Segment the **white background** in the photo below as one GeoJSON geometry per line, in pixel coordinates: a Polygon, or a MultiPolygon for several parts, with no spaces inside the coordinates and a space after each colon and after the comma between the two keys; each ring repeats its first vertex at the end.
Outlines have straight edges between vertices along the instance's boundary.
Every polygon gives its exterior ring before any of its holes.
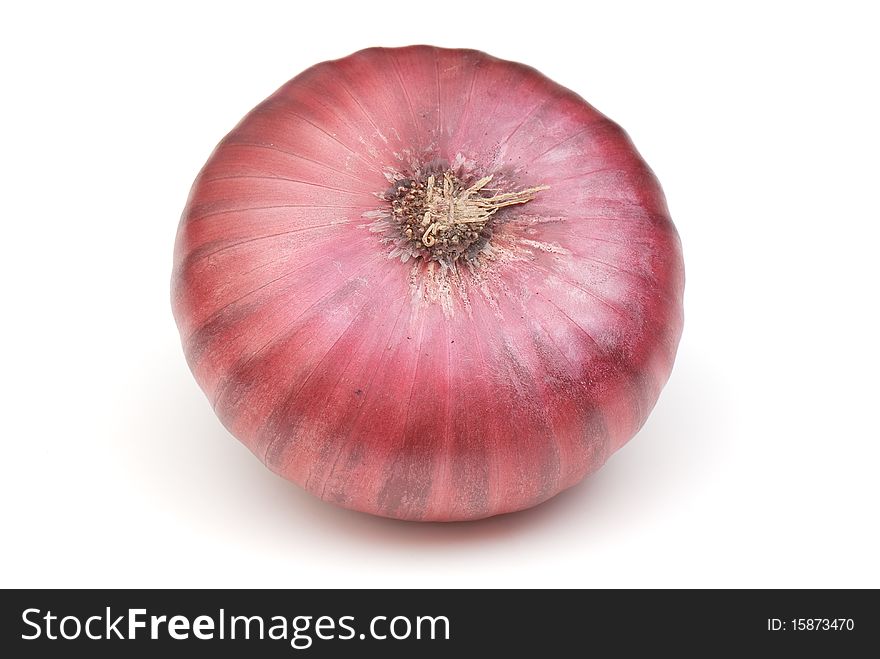
{"type": "Polygon", "coordinates": [[[707,4],[442,1],[438,2],[223,4],[19,3],[0,17],[2,152],[2,444],[0,582],[3,587],[95,586],[340,587],[345,586],[880,587],[880,471],[878,315],[880,249],[877,19],[864,3],[738,3],[725,12],[707,4]],[[673,375],[645,429],[588,482],[531,511],[471,524],[419,526],[335,509],[271,474],[224,430],[187,370],[170,310],[169,287],[173,238],[191,181],[217,141],[254,105],[303,68],[368,46],[412,44],[471,47],[530,64],[579,93],[626,128],[663,184],[684,244],[687,278],[685,333],[673,375]]]}

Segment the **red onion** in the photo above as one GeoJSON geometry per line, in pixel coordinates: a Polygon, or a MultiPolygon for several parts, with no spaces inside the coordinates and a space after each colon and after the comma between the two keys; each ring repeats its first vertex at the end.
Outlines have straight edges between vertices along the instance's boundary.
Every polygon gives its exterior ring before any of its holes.
{"type": "Polygon", "coordinates": [[[190,367],[225,426],[271,469],[323,499],[353,509],[400,519],[446,521],[475,519],[535,506],[595,471],[641,427],[669,376],[682,329],[683,267],[679,241],[658,183],[622,129],[576,95],[528,67],[471,51],[421,47],[370,49],[307,69],[255,108],[221,142],[195,180],[177,235],[172,304],[190,367]]]}

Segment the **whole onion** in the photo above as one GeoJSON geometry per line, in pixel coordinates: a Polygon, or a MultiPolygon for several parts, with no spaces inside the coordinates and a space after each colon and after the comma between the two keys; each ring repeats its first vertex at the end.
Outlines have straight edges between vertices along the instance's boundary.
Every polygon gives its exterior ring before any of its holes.
{"type": "Polygon", "coordinates": [[[307,69],[256,107],[220,143],[196,179],[180,223],[174,259],[173,307],[190,367],[225,426],[274,471],[325,500],[360,511],[408,520],[469,520],[529,508],[585,478],[634,435],[646,419],[670,373],[682,329],[683,267],[679,241],[658,183],[622,129],[573,93],[528,67],[477,52],[417,46],[397,49],[373,48],[307,69]]]}

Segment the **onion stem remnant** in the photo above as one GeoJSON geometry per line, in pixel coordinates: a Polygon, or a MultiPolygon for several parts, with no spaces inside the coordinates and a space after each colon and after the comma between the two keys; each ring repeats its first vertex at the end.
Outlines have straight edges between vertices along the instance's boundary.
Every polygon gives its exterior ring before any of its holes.
{"type": "Polygon", "coordinates": [[[485,246],[492,234],[493,215],[501,208],[526,203],[534,199],[537,192],[549,188],[544,185],[511,192],[496,193],[486,197],[484,190],[494,176],[485,176],[466,188],[450,170],[439,176],[429,175],[425,181],[403,180],[396,182],[390,193],[393,217],[398,223],[405,238],[411,242],[417,254],[450,264],[462,256],[472,256],[485,246]]]}

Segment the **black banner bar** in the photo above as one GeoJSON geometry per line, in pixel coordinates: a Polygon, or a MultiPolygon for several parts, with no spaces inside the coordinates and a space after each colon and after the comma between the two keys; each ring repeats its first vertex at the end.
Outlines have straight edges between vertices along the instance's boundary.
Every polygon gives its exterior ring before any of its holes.
{"type": "Polygon", "coordinates": [[[768,651],[833,653],[826,656],[847,656],[858,649],[876,647],[880,610],[876,591],[862,590],[649,590],[513,590],[507,591],[405,590],[3,590],[0,618],[4,656],[65,656],[72,652],[86,652],[89,657],[148,656],[176,657],[227,649],[246,652],[248,656],[350,656],[379,653],[385,656],[464,656],[484,650],[521,656],[574,651],[590,654],[600,648],[629,655],[652,648],[658,652],[768,651]]]}

